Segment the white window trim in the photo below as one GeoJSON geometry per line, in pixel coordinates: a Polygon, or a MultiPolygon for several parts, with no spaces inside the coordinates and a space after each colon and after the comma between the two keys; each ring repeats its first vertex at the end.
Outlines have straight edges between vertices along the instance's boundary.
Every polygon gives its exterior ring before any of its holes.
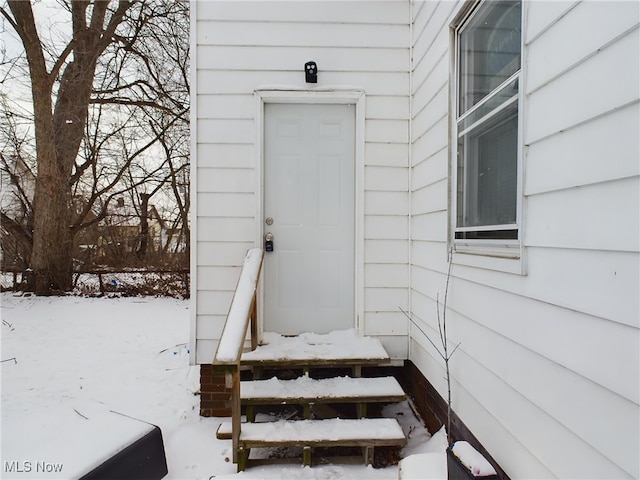
{"type": "MultiPolygon", "coordinates": [[[[457,193],[458,107],[457,102],[459,82],[458,75],[459,64],[458,41],[458,27],[469,20],[489,0],[481,0],[476,2],[465,2],[450,25],[450,47],[451,51],[449,93],[449,165],[450,193],[448,202],[449,208],[449,250],[453,251],[452,260],[454,264],[521,275],[527,275],[526,251],[523,240],[523,228],[524,200],[523,195],[525,146],[523,141],[524,137],[524,98],[526,67],[525,55],[526,17],[527,2],[523,0],[521,22],[522,29],[521,48],[521,66],[519,74],[518,107],[518,131],[519,145],[517,159],[517,191],[516,222],[512,227],[518,230],[518,240],[472,240],[455,238],[456,231],[479,229],[457,229],[457,193]]],[[[500,226],[491,226],[492,230],[500,226]]]]}

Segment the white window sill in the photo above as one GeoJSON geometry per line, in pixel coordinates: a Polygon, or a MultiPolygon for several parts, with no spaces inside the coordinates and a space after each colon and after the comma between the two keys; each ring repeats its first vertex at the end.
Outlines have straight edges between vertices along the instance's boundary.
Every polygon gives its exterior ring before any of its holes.
{"type": "Polygon", "coordinates": [[[519,241],[507,240],[455,240],[452,260],[454,264],[497,271],[519,275],[526,275],[526,266],[524,256],[524,250],[519,241]]]}

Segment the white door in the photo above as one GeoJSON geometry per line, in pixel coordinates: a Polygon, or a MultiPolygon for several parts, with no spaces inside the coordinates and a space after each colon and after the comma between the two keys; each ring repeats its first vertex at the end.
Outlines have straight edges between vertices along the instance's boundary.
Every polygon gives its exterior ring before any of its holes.
{"type": "Polygon", "coordinates": [[[263,329],[286,335],[293,335],[305,332],[326,333],[333,330],[351,328],[355,325],[354,293],[355,289],[354,252],[355,218],[355,105],[297,104],[266,104],[265,106],[264,136],[264,232],[273,235],[273,251],[265,253],[263,277],[263,329]]]}

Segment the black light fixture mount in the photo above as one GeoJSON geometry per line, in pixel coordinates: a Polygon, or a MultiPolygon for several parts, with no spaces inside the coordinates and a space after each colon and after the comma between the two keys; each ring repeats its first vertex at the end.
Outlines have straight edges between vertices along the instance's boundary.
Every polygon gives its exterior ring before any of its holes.
{"type": "Polygon", "coordinates": [[[312,61],[310,61],[305,64],[305,71],[306,83],[317,83],[318,68],[316,62],[312,61]]]}

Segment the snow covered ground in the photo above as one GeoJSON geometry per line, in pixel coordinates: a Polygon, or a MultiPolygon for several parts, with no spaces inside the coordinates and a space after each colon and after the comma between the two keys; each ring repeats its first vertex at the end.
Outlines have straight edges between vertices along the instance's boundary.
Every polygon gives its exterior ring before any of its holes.
{"type": "MultiPolygon", "coordinates": [[[[167,479],[397,479],[398,466],[380,469],[358,465],[331,465],[309,468],[296,465],[251,468],[239,474],[231,460],[231,441],[216,439],[215,432],[222,419],[199,417],[198,369],[188,365],[189,314],[188,301],[166,298],[106,298],[14,296],[10,293],[1,293],[1,310],[2,410],[0,427],[2,432],[0,478],[65,478],[78,471],[101,450],[114,448],[123,434],[116,421],[100,424],[100,432],[88,432],[86,419],[104,412],[115,412],[157,425],[162,429],[169,471],[167,479]],[[52,467],[46,472],[34,472],[37,462],[52,467]],[[17,472],[16,465],[32,467],[30,472],[17,472]],[[57,464],[63,464],[61,473],[52,471],[57,464]]],[[[402,450],[405,455],[443,449],[445,439],[439,434],[432,438],[413,414],[407,402],[386,409],[386,414],[398,418],[409,437],[409,444],[402,450]]]]}

